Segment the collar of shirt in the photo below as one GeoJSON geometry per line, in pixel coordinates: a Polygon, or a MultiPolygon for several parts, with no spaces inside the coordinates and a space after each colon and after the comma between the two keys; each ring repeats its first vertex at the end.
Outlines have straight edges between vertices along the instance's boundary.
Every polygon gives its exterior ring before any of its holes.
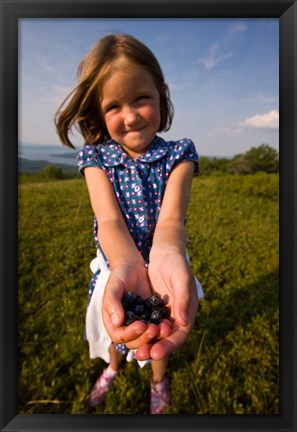
{"type": "Polygon", "coordinates": [[[101,146],[102,160],[103,164],[108,167],[114,167],[120,165],[129,165],[132,161],[136,162],[138,161],[144,163],[152,163],[161,158],[168,152],[169,148],[167,142],[163,139],[157,136],[156,136],[153,142],[144,154],[141,155],[135,159],[132,159],[127,155],[119,144],[113,140],[108,140],[105,144],[101,146]]]}

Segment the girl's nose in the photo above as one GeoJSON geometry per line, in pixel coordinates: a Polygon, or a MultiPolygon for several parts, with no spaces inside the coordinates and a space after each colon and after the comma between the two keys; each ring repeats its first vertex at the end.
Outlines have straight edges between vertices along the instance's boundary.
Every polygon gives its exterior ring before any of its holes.
{"type": "Polygon", "coordinates": [[[139,115],[138,110],[132,107],[126,107],[124,111],[124,121],[127,127],[135,124],[139,121],[139,115]]]}

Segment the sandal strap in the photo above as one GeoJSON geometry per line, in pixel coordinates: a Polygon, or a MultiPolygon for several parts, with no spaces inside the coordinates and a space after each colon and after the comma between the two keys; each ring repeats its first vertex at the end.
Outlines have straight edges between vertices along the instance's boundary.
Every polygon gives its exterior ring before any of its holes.
{"type": "Polygon", "coordinates": [[[169,382],[167,377],[165,376],[161,382],[157,383],[155,383],[151,382],[151,394],[150,413],[153,414],[163,414],[164,410],[169,406],[169,382]]]}

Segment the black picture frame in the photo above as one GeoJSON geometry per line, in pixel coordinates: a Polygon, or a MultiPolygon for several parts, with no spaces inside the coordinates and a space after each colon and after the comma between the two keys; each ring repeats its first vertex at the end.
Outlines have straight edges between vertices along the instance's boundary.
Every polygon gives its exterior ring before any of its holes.
{"type": "Polygon", "coordinates": [[[0,253],[1,299],[0,303],[1,329],[1,394],[0,423],[1,431],[123,431],[217,431],[241,430],[248,431],[296,431],[297,382],[296,377],[296,270],[297,256],[296,215],[297,119],[297,6],[295,1],[272,0],[230,1],[221,0],[187,1],[164,0],[156,1],[128,1],[72,0],[52,1],[1,0],[1,96],[0,195],[1,249],[0,253]],[[17,309],[17,279],[18,213],[17,208],[18,180],[18,20],[22,18],[86,18],[90,17],[116,18],[137,18],[142,17],[161,18],[278,18],[280,23],[280,295],[280,413],[276,415],[206,415],[134,416],[116,415],[93,416],[89,415],[18,415],[17,408],[17,309]]]}

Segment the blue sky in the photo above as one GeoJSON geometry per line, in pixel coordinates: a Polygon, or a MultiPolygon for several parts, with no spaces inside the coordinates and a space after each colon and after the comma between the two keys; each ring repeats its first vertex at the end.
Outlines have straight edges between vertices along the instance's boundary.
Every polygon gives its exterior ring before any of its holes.
{"type": "MultiPolygon", "coordinates": [[[[76,84],[77,67],[82,57],[100,37],[109,33],[129,33],[144,42],[154,53],[159,61],[170,89],[171,96],[175,109],[174,121],[170,131],[161,135],[166,139],[191,138],[195,143],[199,154],[213,156],[233,156],[265,143],[279,149],[279,19],[209,19],[193,18],[161,19],[157,18],[111,19],[99,19],[19,19],[19,146],[25,143],[61,145],[56,134],[53,119],[55,112],[59,105],[76,84]]],[[[77,148],[83,145],[81,137],[76,133],[74,137],[77,148]]]]}

